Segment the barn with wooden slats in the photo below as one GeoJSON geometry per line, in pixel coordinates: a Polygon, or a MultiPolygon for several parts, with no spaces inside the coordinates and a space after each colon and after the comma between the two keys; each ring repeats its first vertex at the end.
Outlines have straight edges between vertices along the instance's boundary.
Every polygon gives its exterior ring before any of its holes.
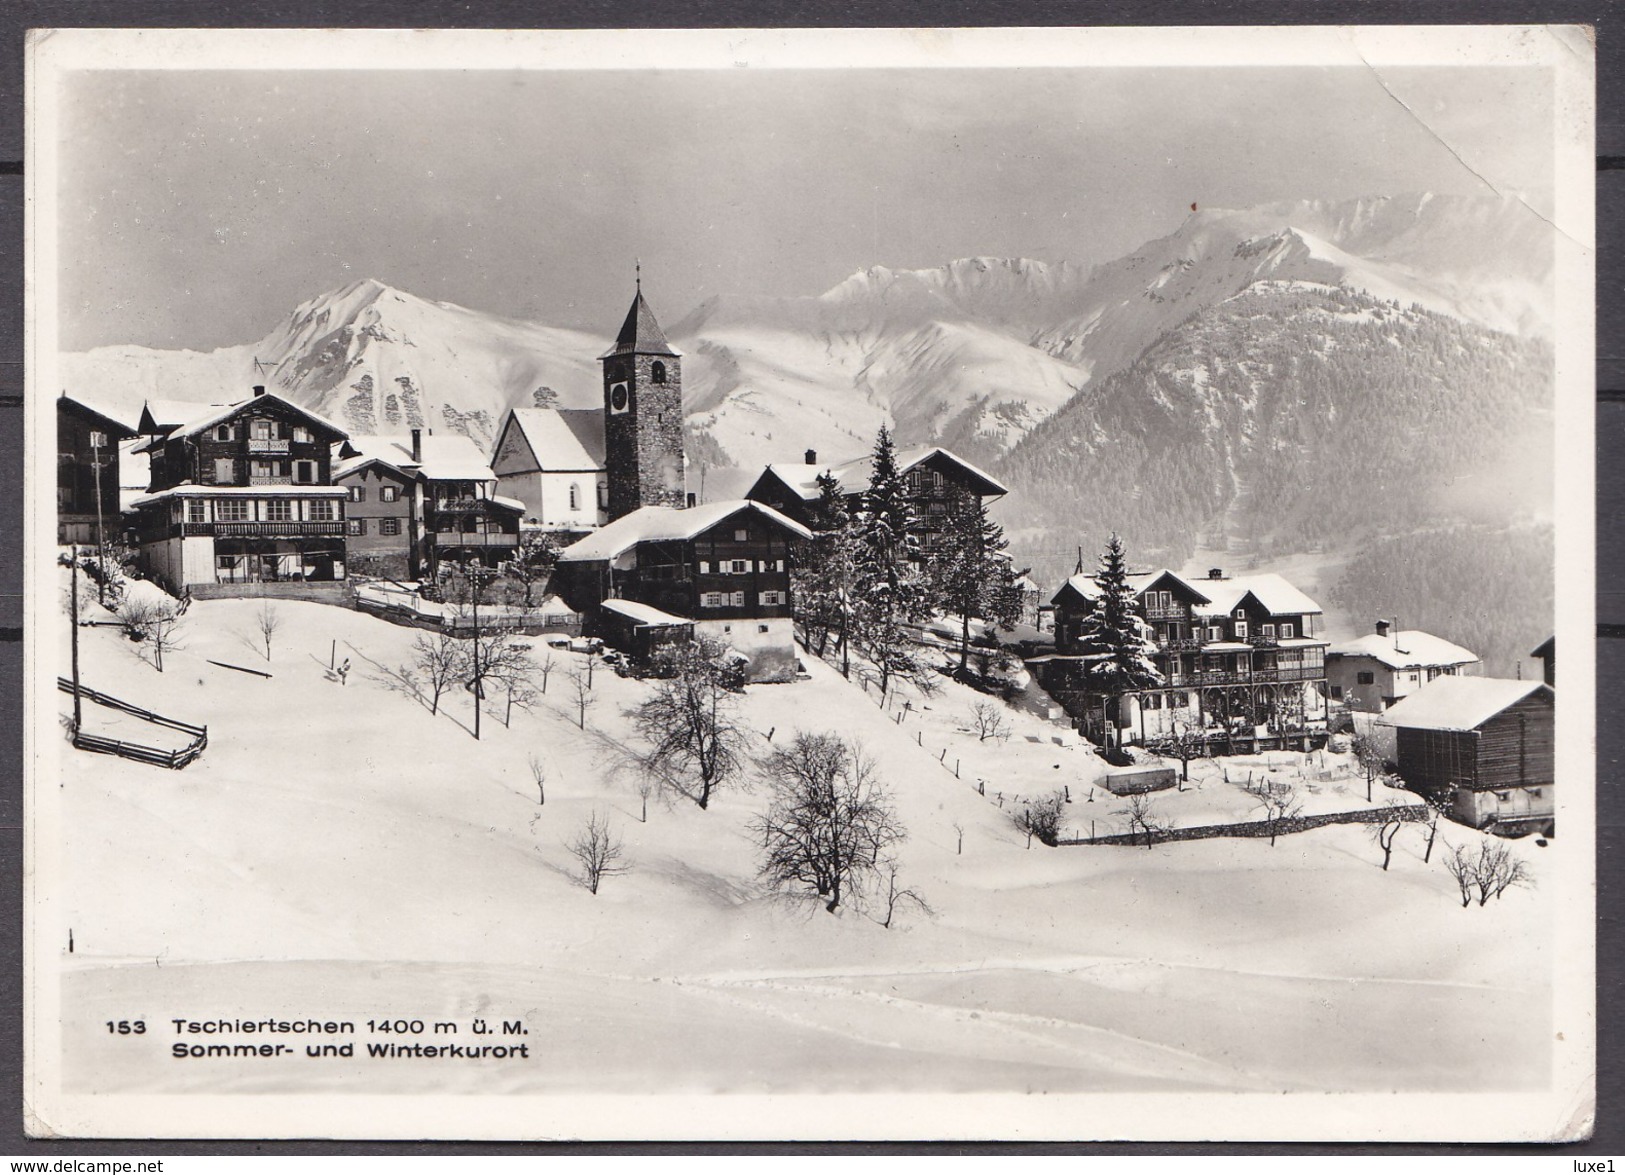
{"type": "Polygon", "coordinates": [[[1432,795],[1454,793],[1451,808],[1454,819],[1481,828],[1549,830],[1554,816],[1554,692],[1545,682],[1501,679],[1441,677],[1395,705],[1381,716],[1381,723],[1396,728],[1398,772],[1413,789],[1432,795]]]}

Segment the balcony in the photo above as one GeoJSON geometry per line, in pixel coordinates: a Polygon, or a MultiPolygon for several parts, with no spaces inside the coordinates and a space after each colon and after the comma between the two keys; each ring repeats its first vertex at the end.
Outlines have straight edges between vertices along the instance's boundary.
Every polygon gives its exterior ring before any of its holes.
{"type": "Polygon", "coordinates": [[[290,441],[286,439],[260,438],[249,438],[247,442],[249,454],[276,454],[285,455],[290,452],[290,441]]]}
{"type": "Polygon", "coordinates": [[[330,536],[343,536],[346,524],[341,520],[280,520],[276,521],[237,521],[206,523],[187,522],[183,526],[183,534],[189,536],[212,536],[220,538],[255,537],[275,537],[288,538],[330,536]]]}
{"type": "Polygon", "coordinates": [[[1157,607],[1146,606],[1144,612],[1147,620],[1189,620],[1186,610],[1181,606],[1157,607]]]}
{"type": "Polygon", "coordinates": [[[443,512],[471,512],[480,508],[481,499],[469,497],[448,498],[431,499],[431,504],[436,511],[443,512]]]}
{"type": "Polygon", "coordinates": [[[1156,642],[1157,648],[1162,651],[1173,652],[1192,652],[1199,651],[1203,646],[1203,641],[1193,638],[1177,638],[1169,639],[1159,638],[1156,642]]]}
{"type": "Polygon", "coordinates": [[[293,485],[292,475],[251,475],[248,479],[248,484],[252,486],[293,485]]]}
{"type": "Polygon", "coordinates": [[[520,537],[517,533],[433,532],[434,544],[437,548],[464,548],[517,547],[520,537]]]}

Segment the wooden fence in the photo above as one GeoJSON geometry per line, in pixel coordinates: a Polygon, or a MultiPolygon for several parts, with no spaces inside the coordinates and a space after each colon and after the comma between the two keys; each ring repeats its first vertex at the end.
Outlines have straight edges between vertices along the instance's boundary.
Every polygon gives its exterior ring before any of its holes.
{"type": "MultiPolygon", "coordinates": [[[[178,770],[188,765],[200,755],[207,745],[207,728],[160,715],[80,684],[77,691],[79,697],[152,723],[192,735],[191,741],[184,747],[174,750],[165,750],[141,744],[112,739],[75,730],[72,741],[74,747],[96,753],[111,754],[136,761],[178,770]]],[[[58,677],[59,690],[72,694],[76,692],[74,685],[68,678],[58,677]]]]}

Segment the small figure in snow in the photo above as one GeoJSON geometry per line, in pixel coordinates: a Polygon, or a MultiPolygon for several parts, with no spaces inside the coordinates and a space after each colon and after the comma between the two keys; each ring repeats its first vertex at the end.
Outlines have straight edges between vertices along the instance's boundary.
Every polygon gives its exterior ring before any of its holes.
{"type": "Polygon", "coordinates": [[[347,676],[351,666],[351,661],[348,658],[337,668],[336,673],[341,685],[347,685],[347,676]]]}

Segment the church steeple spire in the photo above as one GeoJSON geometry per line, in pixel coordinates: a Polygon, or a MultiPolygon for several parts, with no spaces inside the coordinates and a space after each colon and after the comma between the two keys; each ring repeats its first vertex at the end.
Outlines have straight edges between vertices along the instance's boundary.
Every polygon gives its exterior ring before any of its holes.
{"type": "Polygon", "coordinates": [[[685,494],[680,354],[670,345],[641,292],[641,261],[635,267],[636,292],[613,346],[602,355],[604,382],[606,468],[608,495],[607,513],[611,521],[641,507],[656,505],[680,508],[685,504],[685,494]]]}

